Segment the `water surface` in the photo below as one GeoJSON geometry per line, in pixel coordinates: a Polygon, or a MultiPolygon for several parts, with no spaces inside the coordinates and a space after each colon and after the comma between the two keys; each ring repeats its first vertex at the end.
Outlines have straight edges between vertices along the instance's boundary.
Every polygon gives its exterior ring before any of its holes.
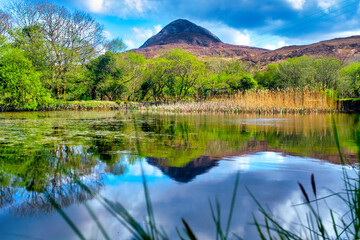
{"type": "MultiPolygon", "coordinates": [[[[31,113],[0,113],[0,235],[2,239],[78,239],[74,233],[48,200],[51,195],[88,239],[102,239],[100,232],[84,206],[85,201],[91,207],[113,239],[127,239],[131,236],[99,203],[70,177],[66,173],[72,173],[94,192],[111,200],[121,202],[138,221],[143,222],[146,212],[141,175],[141,165],[145,171],[158,225],[162,225],[171,238],[176,237],[175,226],[181,227],[181,216],[188,221],[200,239],[214,239],[215,228],[211,218],[208,200],[217,197],[221,204],[225,221],[229,207],[236,174],[240,171],[240,186],[231,230],[246,239],[253,239],[258,235],[251,223],[253,214],[259,216],[256,204],[247,191],[246,187],[263,203],[287,223],[297,220],[291,205],[303,201],[296,182],[301,181],[310,192],[310,174],[315,173],[320,196],[329,194],[329,187],[333,191],[341,191],[341,169],[332,127],[332,115],[271,116],[245,115],[184,115],[114,112],[35,112],[31,113]]],[[[356,133],[360,129],[359,118],[354,115],[335,115],[343,154],[351,161],[357,161],[356,133]]],[[[329,199],[328,204],[334,203],[335,209],[342,210],[336,199],[329,199]]]]}

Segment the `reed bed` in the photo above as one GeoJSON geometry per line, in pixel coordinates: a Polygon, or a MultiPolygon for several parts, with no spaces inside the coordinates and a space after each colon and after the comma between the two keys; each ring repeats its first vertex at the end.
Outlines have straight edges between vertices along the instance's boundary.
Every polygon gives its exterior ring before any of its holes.
{"type": "Polygon", "coordinates": [[[341,110],[341,105],[336,99],[326,94],[326,92],[314,91],[306,89],[304,90],[299,90],[288,89],[284,90],[255,90],[219,98],[215,98],[206,101],[186,102],[178,102],[174,103],[143,106],[140,106],[140,110],[157,111],[185,113],[195,112],[199,113],[206,112],[237,113],[256,113],[287,114],[324,113],[337,112],[341,110]]]}

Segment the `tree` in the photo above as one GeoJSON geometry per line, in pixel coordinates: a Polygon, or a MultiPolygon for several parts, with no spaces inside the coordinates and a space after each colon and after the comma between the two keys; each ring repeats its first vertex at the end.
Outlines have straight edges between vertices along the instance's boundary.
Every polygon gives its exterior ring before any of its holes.
{"type": "Polygon", "coordinates": [[[28,26],[21,29],[19,28],[15,28],[10,31],[10,35],[12,39],[11,45],[16,48],[22,49],[25,56],[31,61],[33,66],[35,70],[41,72],[41,78],[43,85],[51,91],[55,90],[54,84],[56,84],[52,78],[51,63],[51,52],[50,54],[46,45],[49,44],[45,39],[41,30],[41,26],[37,25],[33,26],[28,26]]]}
{"type": "Polygon", "coordinates": [[[5,36],[3,35],[7,34],[8,30],[12,27],[11,18],[8,14],[1,10],[0,11],[0,36],[5,36]]]}
{"type": "Polygon", "coordinates": [[[165,100],[164,90],[166,87],[166,80],[167,76],[170,72],[166,70],[169,69],[169,61],[164,58],[160,57],[148,61],[146,65],[145,70],[143,74],[143,79],[139,89],[137,92],[137,100],[141,101],[145,99],[147,100],[152,99],[156,101],[161,100],[165,100]]]}
{"type": "Polygon", "coordinates": [[[100,47],[104,44],[103,27],[92,17],[88,14],[80,11],[76,11],[72,12],[63,7],[58,6],[47,2],[34,2],[18,0],[12,2],[7,7],[9,15],[11,15],[19,29],[31,28],[35,26],[40,26],[39,32],[43,35],[45,42],[44,46],[49,54],[48,63],[52,74],[51,78],[55,84],[57,97],[60,98],[61,93],[65,99],[66,94],[67,78],[66,80],[67,73],[77,66],[83,64],[91,58],[97,56],[101,50],[100,47]]]}
{"type": "Polygon", "coordinates": [[[43,86],[40,80],[40,73],[34,70],[31,61],[26,58],[21,50],[17,49],[9,49],[1,55],[0,60],[0,104],[2,109],[15,110],[34,110],[40,105],[44,105],[51,101],[49,92],[43,86]]]}
{"type": "Polygon", "coordinates": [[[117,38],[110,41],[105,44],[105,49],[108,51],[115,53],[119,53],[126,49],[127,47],[122,40],[123,39],[117,38]]]}
{"type": "Polygon", "coordinates": [[[357,61],[340,70],[341,80],[340,90],[342,91],[343,95],[351,97],[359,97],[360,95],[360,63],[357,61]]]}
{"type": "Polygon", "coordinates": [[[257,81],[258,85],[264,88],[269,89],[276,89],[281,87],[280,82],[279,76],[279,72],[278,65],[276,64],[269,64],[267,67],[266,71],[259,71],[255,73],[254,78],[257,81]]]}
{"type": "Polygon", "coordinates": [[[301,89],[305,87],[314,87],[314,80],[310,73],[312,72],[312,63],[313,63],[311,58],[307,56],[303,56],[301,57],[297,57],[289,59],[286,61],[279,64],[278,66],[279,86],[283,88],[299,88],[301,89]]]}
{"type": "Polygon", "coordinates": [[[338,76],[338,72],[342,66],[342,62],[338,59],[334,57],[317,57],[312,65],[313,67],[313,71],[312,71],[314,79],[314,83],[319,85],[319,87],[323,90],[325,90],[329,88],[334,90],[337,86],[336,87],[338,76]]]}
{"type": "Polygon", "coordinates": [[[127,100],[135,100],[137,91],[138,91],[144,76],[146,59],[143,55],[134,53],[135,52],[128,51],[128,52],[116,55],[117,64],[122,70],[123,74],[120,82],[119,80],[119,85],[123,86],[126,90],[128,95],[127,96],[127,100]]]}
{"type": "Polygon", "coordinates": [[[196,94],[197,85],[201,83],[204,75],[205,75],[205,64],[197,59],[196,57],[186,52],[176,49],[175,49],[160,57],[148,61],[142,82],[138,94],[138,99],[141,100],[152,98],[156,101],[174,100],[179,101],[189,97],[194,97],[196,94]]]}
{"type": "Polygon", "coordinates": [[[107,52],[103,55],[102,55],[95,59],[91,60],[87,66],[88,72],[87,77],[89,80],[88,84],[91,92],[91,99],[96,100],[100,95],[100,99],[103,100],[106,98],[110,100],[114,100],[115,96],[121,89],[118,80],[122,77],[122,72],[120,68],[116,65],[115,53],[107,52]]]}
{"type": "Polygon", "coordinates": [[[166,83],[166,88],[165,90],[168,96],[173,96],[174,100],[178,101],[195,94],[195,85],[201,81],[204,75],[205,71],[205,64],[197,59],[196,57],[187,52],[176,49],[166,55],[165,59],[169,61],[169,64],[167,65],[166,74],[163,76],[166,83]]]}
{"type": "Polygon", "coordinates": [[[232,91],[235,92],[241,91],[244,92],[253,88],[255,88],[257,87],[257,83],[254,79],[250,74],[246,74],[242,75],[238,74],[232,74],[227,77],[229,77],[228,84],[232,91]]]}

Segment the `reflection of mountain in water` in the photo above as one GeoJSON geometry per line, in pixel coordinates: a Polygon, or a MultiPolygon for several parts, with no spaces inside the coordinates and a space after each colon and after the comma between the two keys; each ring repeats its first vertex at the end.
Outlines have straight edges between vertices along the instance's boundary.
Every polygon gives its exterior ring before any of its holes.
{"type": "Polygon", "coordinates": [[[191,181],[198,175],[203,174],[207,172],[212,168],[218,166],[218,158],[211,157],[207,156],[200,156],[182,167],[178,167],[168,166],[167,167],[168,163],[167,159],[148,157],[146,158],[148,163],[159,168],[162,172],[171,178],[178,182],[186,183],[191,181]]]}

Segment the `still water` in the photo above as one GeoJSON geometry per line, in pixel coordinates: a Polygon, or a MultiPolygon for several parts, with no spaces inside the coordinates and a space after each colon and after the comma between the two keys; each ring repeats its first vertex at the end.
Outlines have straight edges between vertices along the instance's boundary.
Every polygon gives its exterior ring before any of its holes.
{"type": "MultiPolygon", "coordinates": [[[[253,215],[261,219],[257,205],[246,189],[247,187],[263,205],[268,207],[286,225],[298,219],[292,205],[304,201],[296,181],[302,182],[307,190],[311,193],[310,176],[314,173],[320,197],[342,189],[342,172],[333,133],[332,118],[336,121],[342,150],[348,161],[357,161],[356,135],[360,129],[359,117],[354,115],[314,115],[282,116],[234,115],[184,115],[114,112],[34,112],[30,113],[0,113],[0,239],[79,239],[48,199],[52,197],[87,239],[103,239],[101,233],[86,207],[85,202],[91,208],[112,239],[128,239],[132,236],[104,208],[94,196],[88,193],[66,173],[72,173],[94,192],[112,201],[120,202],[140,222],[144,222],[147,213],[142,181],[142,168],[145,173],[157,223],[163,227],[172,240],[177,236],[175,227],[182,229],[181,217],[186,219],[199,239],[215,239],[215,226],[211,217],[209,201],[218,198],[221,205],[224,223],[227,217],[236,174],[240,172],[240,184],[231,227],[231,231],[247,240],[259,238],[253,224],[253,215]]],[[[326,203],[340,214],[344,205],[337,199],[329,198],[326,203]]],[[[321,209],[326,217],[328,208],[321,209]]]]}

